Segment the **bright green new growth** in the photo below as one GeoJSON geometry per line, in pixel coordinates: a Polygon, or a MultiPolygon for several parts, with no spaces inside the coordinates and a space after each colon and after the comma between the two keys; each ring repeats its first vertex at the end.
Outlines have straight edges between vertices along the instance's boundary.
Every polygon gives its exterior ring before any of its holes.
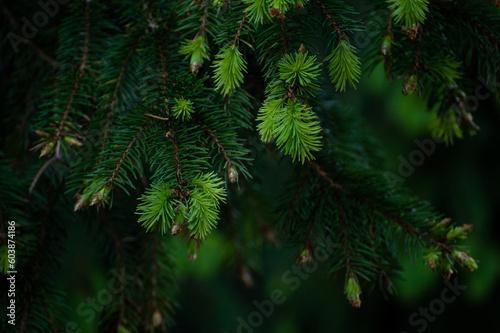
{"type": "Polygon", "coordinates": [[[220,202],[225,202],[226,192],[224,186],[223,188],[224,181],[218,177],[213,173],[207,174],[199,174],[189,184],[190,191],[188,202],[188,226],[191,232],[191,236],[200,239],[206,238],[210,233],[212,229],[216,227],[219,218],[220,202]]]}
{"type": "Polygon", "coordinates": [[[293,87],[300,86],[310,91],[310,90],[314,91],[319,90],[319,86],[317,80],[320,74],[319,64],[316,64],[316,56],[308,56],[308,52],[304,53],[298,53],[288,54],[283,57],[279,63],[279,68],[280,78],[293,87]]]}
{"type": "Polygon", "coordinates": [[[207,40],[204,36],[200,35],[191,40],[187,39],[184,41],[179,50],[179,53],[184,55],[191,56],[190,61],[190,69],[193,73],[197,72],[199,68],[202,64],[204,59],[209,59],[209,49],[208,45],[207,40]]]}
{"type": "Polygon", "coordinates": [[[330,77],[337,91],[345,91],[346,81],[353,87],[355,88],[355,83],[359,82],[359,78],[361,74],[360,61],[359,57],[355,55],[354,50],[356,49],[346,40],[340,39],[336,47],[325,60],[329,62],[328,67],[330,77]]]}
{"type": "Polygon", "coordinates": [[[261,24],[266,23],[271,21],[270,15],[268,11],[270,7],[268,5],[268,0],[245,0],[244,2],[249,5],[246,11],[248,14],[248,20],[253,23],[261,24]]]}
{"type": "Polygon", "coordinates": [[[361,290],[360,286],[355,276],[347,276],[346,278],[346,282],[344,290],[345,295],[346,294],[347,298],[354,307],[358,307],[359,308],[361,304],[360,298],[361,290]]]}
{"type": "Polygon", "coordinates": [[[283,99],[267,101],[259,111],[259,115],[257,119],[263,121],[258,126],[259,132],[263,141],[269,141],[272,137],[276,138],[276,143],[279,149],[283,149],[285,154],[291,155],[293,162],[296,158],[303,163],[307,160],[314,159],[312,152],[321,150],[321,127],[316,116],[312,111],[310,107],[288,98],[285,105],[283,99]]]}
{"type": "Polygon", "coordinates": [[[137,206],[137,212],[140,216],[138,220],[147,231],[153,231],[156,227],[160,233],[163,234],[167,233],[170,229],[175,213],[175,206],[180,203],[176,199],[172,198],[172,194],[169,185],[161,181],[160,182],[153,184],[140,199],[141,203],[137,206]]]}
{"type": "Polygon", "coordinates": [[[184,99],[184,97],[179,98],[181,99],[174,98],[176,103],[172,109],[172,111],[176,119],[180,118],[183,120],[182,121],[191,119],[191,114],[194,112],[193,103],[192,101],[188,99],[189,100],[184,99]]]}
{"type": "Polygon", "coordinates": [[[261,136],[261,140],[265,142],[270,142],[273,138],[275,131],[275,124],[276,114],[282,112],[282,108],[285,101],[284,99],[275,99],[273,100],[269,100],[264,103],[259,110],[257,120],[261,122],[257,127],[261,136]]]}
{"type": "Polygon", "coordinates": [[[438,114],[434,116],[434,119],[431,124],[431,128],[437,129],[439,130],[434,131],[437,139],[445,140],[446,145],[453,144],[454,137],[461,138],[463,137],[462,129],[461,129],[456,117],[454,106],[446,112],[442,114],[438,114]]]}
{"type": "Polygon", "coordinates": [[[187,207],[177,199],[173,197],[172,191],[169,185],[162,181],[152,185],[140,199],[141,203],[137,208],[137,212],[140,216],[138,220],[147,231],[151,231],[156,227],[161,234],[167,233],[171,229],[173,222],[182,224],[187,215],[189,228],[193,237],[200,239],[205,238],[217,224],[220,202],[225,202],[226,191],[223,187],[224,181],[219,178],[213,173],[207,174],[199,174],[189,182],[189,186],[186,190],[188,194],[187,207]]]}
{"type": "Polygon", "coordinates": [[[221,90],[221,94],[226,96],[231,95],[234,89],[240,86],[243,81],[244,73],[246,73],[247,68],[241,52],[240,52],[235,44],[228,44],[221,49],[219,53],[214,57],[218,60],[214,60],[214,78],[216,86],[216,90],[221,90]]]}
{"type": "Polygon", "coordinates": [[[278,9],[284,14],[290,9],[294,7],[295,5],[295,1],[293,0],[270,0],[268,1],[269,5],[269,8],[276,8],[278,9]]]}
{"type": "Polygon", "coordinates": [[[389,8],[394,12],[391,13],[397,24],[403,24],[408,27],[422,23],[425,19],[429,1],[427,0],[387,0],[390,4],[389,8]]]}

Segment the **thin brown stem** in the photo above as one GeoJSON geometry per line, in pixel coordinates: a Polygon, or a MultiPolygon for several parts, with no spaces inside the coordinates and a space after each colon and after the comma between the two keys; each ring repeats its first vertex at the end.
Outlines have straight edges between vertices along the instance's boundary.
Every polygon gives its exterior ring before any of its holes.
{"type": "Polygon", "coordinates": [[[51,159],[47,160],[37,173],[34,178],[31,184],[28,192],[28,196],[30,196],[32,193],[40,178],[49,166],[56,162],[60,157],[56,154],[51,159]]]}
{"type": "Polygon", "coordinates": [[[199,31],[199,34],[203,37],[207,36],[206,35],[206,26],[207,22],[208,10],[209,6],[208,1],[204,1],[204,7],[203,14],[201,19],[201,23],[199,31]]]}
{"type": "Polygon", "coordinates": [[[243,16],[236,34],[234,39],[233,42],[234,44],[238,45],[240,37],[242,31],[243,25],[246,19],[248,12],[245,12],[243,16]]]}
{"type": "Polygon", "coordinates": [[[321,0],[316,0],[316,2],[320,7],[322,11],[325,15],[336,31],[338,35],[339,39],[345,40],[346,38],[345,34],[344,33],[341,29],[337,22],[333,19],[333,17],[321,0]]]}
{"type": "Polygon", "coordinates": [[[229,156],[229,155],[224,147],[220,141],[215,134],[211,131],[209,127],[200,120],[194,117],[193,116],[193,120],[194,120],[201,126],[214,142],[219,149],[221,153],[223,158],[226,162],[226,164],[227,168],[231,168],[234,167],[229,156]]]}
{"type": "Polygon", "coordinates": [[[421,25],[420,25],[417,27],[418,31],[418,43],[416,52],[414,70],[413,70],[415,75],[418,75],[418,72],[421,67],[421,59],[422,45],[423,33],[423,29],[421,25]]]}
{"type": "Polygon", "coordinates": [[[143,114],[146,116],[157,119],[167,121],[171,120],[168,118],[158,116],[146,113],[147,114],[143,114]]]}
{"type": "Polygon", "coordinates": [[[127,147],[123,153],[122,154],[119,161],[115,167],[115,168],[112,174],[108,179],[107,186],[105,187],[109,189],[117,175],[119,170],[122,166],[123,162],[130,152],[132,148],[140,136],[144,131],[153,121],[153,119],[150,119],[147,123],[142,126],[129,143],[127,147]]]}
{"type": "Polygon", "coordinates": [[[178,143],[175,133],[173,129],[173,126],[171,126],[171,130],[167,133],[167,136],[170,137],[173,148],[174,158],[176,169],[176,174],[178,182],[178,186],[180,191],[180,197],[184,199],[184,182],[182,174],[182,168],[180,160],[179,146],[178,143]]]}
{"type": "Polygon", "coordinates": [[[363,202],[373,208],[373,209],[387,218],[391,220],[409,233],[419,238],[424,240],[430,244],[437,246],[443,250],[447,252],[451,252],[452,248],[448,245],[432,237],[428,234],[420,230],[409,225],[401,218],[393,214],[364,196],[359,195],[345,188],[341,185],[333,180],[324,170],[322,170],[316,162],[311,161],[308,163],[313,166],[316,172],[329,184],[336,189],[340,190],[347,195],[359,201],[363,202]]]}
{"type": "Polygon", "coordinates": [[[314,168],[319,175],[327,182],[333,187],[339,189],[343,189],[342,185],[341,185],[337,183],[323,170],[321,168],[317,163],[313,161],[309,161],[309,164],[314,167],[314,168]]]}

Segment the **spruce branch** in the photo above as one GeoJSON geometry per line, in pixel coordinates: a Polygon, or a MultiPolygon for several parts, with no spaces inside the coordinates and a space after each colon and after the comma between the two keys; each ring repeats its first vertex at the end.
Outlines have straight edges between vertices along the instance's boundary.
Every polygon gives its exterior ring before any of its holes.
{"type": "Polygon", "coordinates": [[[344,255],[343,261],[345,262],[346,270],[346,277],[347,279],[346,284],[347,284],[345,292],[352,306],[358,308],[361,306],[361,301],[359,296],[361,292],[357,280],[354,268],[352,262],[352,257],[350,245],[349,243],[350,239],[347,229],[347,224],[346,217],[338,188],[335,192],[335,198],[339,214],[341,225],[344,255]]]}
{"type": "Polygon", "coordinates": [[[169,185],[162,181],[152,184],[151,189],[146,190],[146,193],[139,199],[143,202],[137,206],[137,212],[140,216],[138,220],[147,231],[151,231],[156,226],[161,235],[167,233],[172,227],[172,221],[179,222],[182,216],[177,216],[183,213],[180,207],[181,203],[172,196],[176,191],[172,191],[169,185]]]}
{"type": "Polygon", "coordinates": [[[355,83],[359,82],[359,78],[361,74],[360,59],[355,53],[355,47],[351,45],[344,31],[340,27],[338,23],[334,20],[332,14],[321,0],[316,0],[316,2],[334,29],[337,34],[338,40],[337,45],[325,59],[329,63],[328,67],[330,78],[335,85],[336,90],[345,91],[346,81],[355,88],[355,83]]]}
{"type": "MultiPolygon", "coordinates": [[[[314,228],[316,224],[318,211],[323,203],[324,199],[324,192],[325,188],[321,186],[320,192],[319,190],[317,201],[313,209],[312,214],[309,220],[309,226],[305,238],[304,244],[297,259],[296,263],[300,263],[305,264],[309,263],[312,259],[312,250],[311,241],[313,234],[314,228]]],[[[301,185],[302,188],[305,184],[306,177],[301,185]]],[[[293,199],[296,200],[298,191],[293,199]]],[[[292,202],[292,207],[296,204],[292,202]]]]}
{"type": "MultiPolygon", "coordinates": [[[[103,152],[106,146],[109,130],[112,120],[113,114],[116,110],[116,105],[118,101],[118,97],[121,86],[122,86],[125,75],[125,72],[130,63],[131,57],[135,53],[138,46],[142,39],[146,36],[147,32],[143,32],[145,33],[139,35],[129,49],[125,58],[124,58],[119,70],[119,73],[114,85],[113,92],[108,102],[104,107],[109,109],[106,115],[106,120],[103,127],[103,134],[101,140],[101,146],[100,151],[103,152]]],[[[102,161],[102,156],[99,163],[99,165],[102,161]]],[[[167,75],[165,81],[168,77],[167,75]]]]}
{"type": "Polygon", "coordinates": [[[243,15],[242,19],[240,21],[238,29],[236,34],[233,40],[233,44],[236,44],[238,47],[239,42],[243,27],[244,24],[248,14],[248,12],[245,12],[243,15]]]}
{"type": "Polygon", "coordinates": [[[329,62],[328,67],[330,77],[335,86],[335,89],[339,91],[345,91],[347,81],[351,86],[355,88],[355,83],[359,82],[360,74],[361,76],[360,59],[355,53],[355,48],[351,45],[347,39],[340,39],[336,47],[332,51],[329,56],[324,59],[329,62]]]}
{"type": "Polygon", "coordinates": [[[259,25],[270,22],[271,18],[268,9],[268,4],[267,0],[244,0],[245,3],[249,5],[246,10],[248,13],[248,18],[250,22],[259,25]]]}
{"type": "MultiPolygon", "coordinates": [[[[121,167],[125,159],[126,159],[132,148],[135,144],[140,136],[143,134],[147,127],[151,125],[153,123],[153,119],[151,119],[139,129],[129,143],[125,150],[122,154],[112,173],[109,177],[106,184],[105,188],[109,191],[114,182],[121,167]]],[[[99,202],[101,202],[104,198],[105,197],[101,198],[100,198],[99,202]]]]}
{"type": "Polygon", "coordinates": [[[392,14],[397,24],[404,24],[407,28],[418,25],[424,22],[426,14],[429,10],[428,8],[429,0],[387,0],[390,3],[389,8],[394,11],[392,14]]]}
{"type": "MultiPolygon", "coordinates": [[[[220,90],[221,94],[227,96],[231,95],[233,91],[241,85],[243,81],[243,75],[247,70],[247,66],[242,54],[238,48],[237,43],[233,42],[224,46],[216,56],[213,67],[214,69],[214,77],[216,88],[216,90],[220,90]]],[[[237,40],[235,36],[235,41],[237,40]]]]}
{"type": "Polygon", "coordinates": [[[82,59],[80,64],[78,68],[78,73],[71,93],[56,133],[54,137],[51,142],[54,144],[58,143],[59,139],[63,134],[63,129],[65,125],[68,115],[72,108],[73,101],[79,88],[79,85],[85,70],[89,55],[90,33],[90,11],[89,4],[87,1],[85,8],[85,28],[83,52],[82,59]]]}
{"type": "Polygon", "coordinates": [[[450,251],[450,246],[440,241],[435,239],[428,234],[416,228],[414,228],[409,225],[401,218],[394,215],[386,210],[382,207],[375,203],[365,196],[359,195],[344,187],[340,184],[332,179],[317,163],[313,161],[309,161],[309,163],[323,180],[335,189],[341,191],[345,194],[361,202],[365,203],[395,223],[403,228],[409,233],[414,235],[419,238],[423,239],[431,245],[435,245],[444,250],[448,252],[450,251]]]}

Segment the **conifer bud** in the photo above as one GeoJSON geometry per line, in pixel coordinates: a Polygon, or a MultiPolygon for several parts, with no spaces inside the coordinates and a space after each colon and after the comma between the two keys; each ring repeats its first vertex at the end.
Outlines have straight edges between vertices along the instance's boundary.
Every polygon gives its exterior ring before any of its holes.
{"type": "Polygon", "coordinates": [[[190,64],[190,68],[189,68],[191,73],[197,73],[202,64],[201,61],[197,60],[195,61],[194,62],[190,64]]]}
{"type": "Polygon", "coordinates": [[[38,136],[46,138],[48,138],[52,136],[48,133],[40,130],[36,130],[35,132],[38,136]]]}
{"type": "Polygon", "coordinates": [[[430,230],[433,232],[435,232],[443,229],[451,222],[451,218],[447,217],[445,218],[444,218],[430,230]]]}
{"type": "Polygon", "coordinates": [[[159,310],[157,309],[155,309],[155,310],[152,317],[152,326],[155,328],[159,327],[161,324],[163,320],[163,318],[159,310]]]}
{"type": "Polygon", "coordinates": [[[464,265],[471,271],[477,270],[478,268],[477,262],[474,259],[470,257],[468,257],[468,258],[464,260],[464,265]]]}
{"type": "Polygon", "coordinates": [[[48,156],[52,153],[54,146],[54,141],[49,141],[51,142],[48,142],[44,145],[40,154],[40,158],[45,157],[43,156],[48,156]]]}
{"type": "Polygon", "coordinates": [[[420,25],[416,25],[414,23],[411,27],[407,27],[403,26],[401,29],[401,30],[406,32],[408,37],[408,38],[412,39],[412,40],[416,38],[418,31],[418,30],[420,27],[420,25]]]}
{"type": "Polygon", "coordinates": [[[470,133],[471,131],[473,135],[474,134],[479,131],[480,131],[480,127],[474,122],[472,114],[467,112],[464,116],[464,121],[465,119],[466,123],[470,128],[470,133]]]}
{"type": "Polygon", "coordinates": [[[446,237],[448,240],[452,240],[457,238],[460,239],[466,239],[467,234],[471,231],[472,231],[472,225],[468,224],[465,224],[464,226],[451,228],[448,232],[446,237]]]}
{"type": "Polygon", "coordinates": [[[440,259],[441,252],[436,248],[437,249],[432,249],[424,256],[424,260],[425,260],[427,265],[433,270],[437,267],[436,266],[440,259]]]}
{"type": "Polygon", "coordinates": [[[443,265],[442,263],[442,276],[447,280],[449,280],[454,272],[451,264],[447,259],[443,265]]]}
{"type": "Polygon", "coordinates": [[[478,267],[478,266],[475,260],[469,256],[468,256],[467,252],[455,250],[454,252],[453,250],[453,255],[457,261],[466,266],[471,271],[475,271],[478,267]]]}
{"type": "Polygon", "coordinates": [[[346,286],[345,289],[345,293],[346,293],[351,305],[356,308],[360,308],[361,304],[360,296],[361,292],[361,290],[356,278],[354,275],[350,275],[347,280],[346,286]]]}
{"type": "Polygon", "coordinates": [[[235,183],[237,179],[237,175],[238,175],[236,170],[233,165],[230,165],[227,172],[228,172],[228,177],[231,183],[235,183]]]}
{"type": "Polygon", "coordinates": [[[462,227],[462,228],[466,234],[467,234],[471,232],[472,232],[473,228],[473,225],[471,224],[464,224],[462,227]]]}
{"type": "Polygon", "coordinates": [[[74,137],[66,135],[65,137],[64,135],[64,139],[69,145],[81,147],[83,145],[79,140],[74,137]]]}
{"type": "Polygon", "coordinates": [[[174,223],[171,228],[171,235],[174,236],[178,234],[178,233],[182,231],[182,225],[177,223],[174,223]]]}
{"type": "Polygon", "coordinates": [[[301,43],[301,44],[297,51],[298,54],[305,54],[306,52],[306,48],[304,44],[305,43],[301,43]]]}
{"type": "Polygon", "coordinates": [[[281,10],[275,7],[271,8],[268,11],[271,17],[284,18],[285,16],[283,15],[281,10]]]}
{"type": "Polygon", "coordinates": [[[93,196],[90,203],[90,206],[92,206],[100,204],[107,198],[110,191],[110,188],[106,187],[108,186],[104,186],[100,189],[102,190],[97,191],[93,196]]]}
{"type": "Polygon", "coordinates": [[[172,235],[176,235],[180,232],[182,231],[182,224],[184,223],[186,214],[186,206],[182,203],[180,203],[175,209],[175,214],[173,224],[171,228],[171,233],[172,235]]]}
{"type": "Polygon", "coordinates": [[[384,38],[382,45],[381,50],[382,55],[387,56],[389,53],[391,49],[392,43],[392,39],[390,35],[386,35],[384,38]]]}
{"type": "Polygon", "coordinates": [[[406,75],[405,77],[405,81],[403,87],[402,93],[405,95],[410,95],[414,93],[418,86],[417,80],[417,76],[414,74],[410,75],[406,75]]]}
{"type": "Polygon", "coordinates": [[[302,264],[307,264],[311,262],[312,260],[311,249],[309,245],[308,245],[302,249],[297,259],[297,263],[302,264]]]}
{"type": "Polygon", "coordinates": [[[464,251],[462,251],[454,250],[452,254],[455,259],[462,264],[464,263],[464,262],[468,257],[467,253],[464,251]]]}
{"type": "Polygon", "coordinates": [[[87,193],[88,194],[83,193],[85,194],[78,194],[77,196],[77,200],[74,206],[74,210],[75,212],[82,209],[88,204],[90,197],[91,196],[87,193]]]}

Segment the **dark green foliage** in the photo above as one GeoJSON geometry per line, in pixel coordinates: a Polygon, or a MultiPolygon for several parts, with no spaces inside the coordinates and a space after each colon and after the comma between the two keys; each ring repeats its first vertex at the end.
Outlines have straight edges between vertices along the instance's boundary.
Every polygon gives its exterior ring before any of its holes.
{"type": "MultiPolygon", "coordinates": [[[[318,248],[329,252],[325,268],[332,274],[340,270],[345,277],[345,293],[353,306],[360,307],[362,290],[376,284],[385,293],[395,293],[393,279],[402,277],[399,249],[449,278],[461,265],[473,271],[479,266],[462,245],[472,225],[450,223],[450,219],[387,178],[375,141],[366,133],[359,114],[345,110],[336,94],[355,87],[362,75],[383,61],[389,80],[404,78],[403,94],[419,93],[435,115],[436,136],[450,144],[466,130],[477,133],[466,92],[474,92],[478,79],[488,81],[498,97],[498,74],[500,67],[500,11],[493,1],[368,0],[372,12],[368,15],[357,13],[350,5],[338,0],[208,1],[98,1],[74,0],[59,13],[58,21],[14,55],[8,37],[1,41],[2,125],[0,176],[1,270],[6,274],[6,222],[16,221],[17,269],[24,279],[18,284],[17,326],[21,332],[52,332],[62,330],[69,320],[68,299],[53,280],[68,242],[68,220],[98,229],[94,247],[99,249],[100,265],[107,279],[117,275],[120,287],[99,316],[99,332],[163,332],[173,325],[176,307],[177,277],[170,237],[185,237],[190,261],[203,249],[203,240],[215,233],[224,240],[224,258],[247,286],[254,284],[250,272],[260,269],[259,250],[264,242],[278,244],[280,240],[292,248],[299,264],[308,264],[318,248]],[[266,182],[268,164],[279,160],[294,169],[292,174],[283,173],[283,187],[268,189],[266,182]],[[371,41],[368,47],[357,46],[357,34],[365,30],[371,41]]],[[[0,2],[6,19],[0,26],[4,38],[13,29],[20,32],[9,5],[0,2]]],[[[0,315],[6,317],[4,304],[0,315]]]]}

